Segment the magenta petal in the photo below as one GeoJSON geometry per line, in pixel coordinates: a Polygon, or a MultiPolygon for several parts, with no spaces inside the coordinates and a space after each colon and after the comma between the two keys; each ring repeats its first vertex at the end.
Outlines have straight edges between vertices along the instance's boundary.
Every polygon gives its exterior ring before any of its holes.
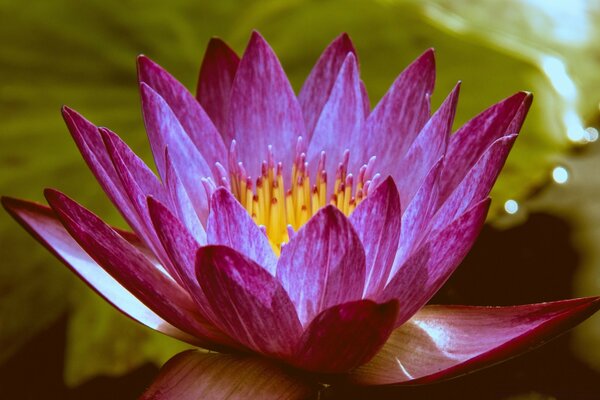
{"type": "Polygon", "coordinates": [[[360,240],[347,218],[333,206],[329,205],[317,212],[282,249],[277,268],[277,276],[293,302],[303,325],[309,323],[315,315],[328,308],[343,303],[361,299],[365,282],[365,253],[360,240]]]}
{"type": "Polygon", "coordinates": [[[63,107],[62,111],[63,117],[75,142],[85,161],[92,172],[112,202],[119,210],[121,214],[132,228],[137,232],[142,232],[144,229],[144,225],[137,213],[124,189],[120,179],[97,127],[88,121],[75,111],[67,107],[63,107]]]}
{"type": "Polygon", "coordinates": [[[323,311],[312,321],[303,334],[295,355],[290,362],[298,367],[313,371],[331,373],[346,372],[370,360],[384,344],[393,330],[399,303],[395,299],[383,304],[378,304],[370,300],[361,300],[335,306],[323,311]]]}
{"type": "Polygon", "coordinates": [[[267,237],[254,222],[247,212],[228,190],[218,187],[211,199],[211,212],[208,219],[207,230],[208,244],[223,245],[233,249],[256,262],[268,271],[271,275],[275,276],[277,262],[277,258],[270,245],[267,237]]]}
{"type": "Polygon", "coordinates": [[[257,32],[253,32],[245,52],[240,62],[231,92],[230,117],[231,125],[237,142],[241,160],[250,176],[259,176],[262,160],[267,158],[268,145],[272,145],[274,153],[279,160],[291,160],[294,153],[297,137],[305,135],[304,123],[300,107],[290,84],[275,54],[266,41],[257,32]]]}
{"type": "Polygon", "coordinates": [[[215,163],[226,159],[227,151],[222,138],[207,114],[194,97],[187,89],[164,69],[145,56],[138,56],[138,69],[139,81],[147,84],[159,95],[164,99],[178,119],[183,128],[211,168],[216,173],[215,163]]]}
{"type": "Polygon", "coordinates": [[[400,162],[394,161],[393,165],[388,165],[381,167],[385,170],[389,170],[397,183],[402,204],[409,204],[416,193],[423,183],[428,173],[435,164],[446,152],[447,141],[451,131],[456,109],[460,86],[459,82],[440,107],[423,128],[405,155],[400,162]]]}
{"type": "Polygon", "coordinates": [[[363,296],[367,298],[382,291],[387,281],[398,246],[401,228],[401,208],[399,196],[393,178],[389,177],[363,200],[349,218],[364,247],[366,259],[366,278],[363,296]]]}
{"type": "MultiPolygon", "coordinates": [[[[126,315],[146,326],[183,341],[202,346],[207,344],[177,328],[149,308],[99,266],[75,241],[65,229],[52,210],[45,206],[28,201],[3,197],[1,202],[5,208],[29,233],[99,294],[115,307],[126,315]]],[[[131,243],[136,246],[140,243],[131,243]]]]}
{"type": "Polygon", "coordinates": [[[463,180],[439,209],[436,215],[431,222],[433,229],[440,229],[452,221],[475,203],[480,201],[488,196],[504,164],[517,135],[510,135],[499,139],[491,145],[464,178],[463,180]]]}
{"type": "Polygon", "coordinates": [[[532,349],[559,335],[594,314],[600,307],[600,298],[593,297],[519,306],[505,307],[433,306],[428,306],[419,311],[412,319],[394,331],[381,351],[368,363],[354,371],[351,378],[356,383],[370,385],[380,385],[406,383],[428,383],[459,375],[494,364],[532,349]]]}
{"type": "Polygon", "coordinates": [[[234,136],[229,129],[230,97],[234,79],[240,61],[239,57],[225,42],[218,38],[213,38],[209,41],[201,66],[197,88],[197,98],[200,103],[215,125],[221,134],[226,145],[230,143],[234,136]]]}
{"type": "Polygon", "coordinates": [[[139,400],[176,400],[221,399],[238,400],[251,399],[274,400],[303,400],[316,398],[320,386],[309,382],[305,379],[277,364],[263,358],[229,354],[206,353],[195,350],[188,350],[173,357],[163,366],[158,376],[139,400]]]}
{"type": "Polygon", "coordinates": [[[243,255],[228,247],[211,245],[199,249],[196,260],[196,271],[198,280],[214,312],[219,318],[219,327],[232,337],[249,348],[262,353],[278,357],[288,356],[292,351],[302,331],[302,326],[298,320],[294,306],[281,284],[262,267],[243,255]]]}
{"type": "Polygon", "coordinates": [[[423,183],[409,204],[402,213],[400,241],[391,272],[392,276],[417,246],[420,244],[428,230],[431,218],[437,210],[439,195],[439,179],[443,164],[443,157],[433,166],[425,178],[423,183]]]}
{"type": "Polygon", "coordinates": [[[533,99],[531,94],[524,92],[520,92],[492,106],[462,126],[450,139],[447,152],[446,167],[443,174],[441,193],[443,200],[452,192],[481,156],[493,142],[504,136],[518,133],[533,99]]]}
{"type": "Polygon", "coordinates": [[[302,88],[298,96],[298,100],[303,112],[307,135],[307,142],[310,142],[314,128],[329,97],[344,61],[349,53],[356,55],[354,47],[348,35],[345,33],[337,37],[324,51],[311,71],[302,88]]]}
{"type": "Polygon", "coordinates": [[[173,204],[173,208],[182,222],[199,244],[204,245],[207,243],[206,232],[199,218],[179,177],[172,162],[167,148],[165,156],[166,168],[166,178],[165,185],[170,195],[170,199],[173,204]]]}
{"type": "Polygon", "coordinates": [[[90,256],[116,280],[148,307],[169,322],[178,328],[199,337],[205,337],[206,331],[201,319],[196,312],[196,306],[187,293],[169,277],[155,266],[138,250],[96,216],[63,194],[47,188],[45,195],[50,205],[69,233],[90,256]]]}
{"type": "Polygon", "coordinates": [[[401,300],[396,327],[407,320],[431,298],[445,282],[470,250],[484,223],[490,201],[486,199],[475,205],[454,221],[441,230],[430,233],[429,239],[420,246],[397,271],[390,280],[379,300],[383,301],[395,298],[401,300]]]}
{"type": "Polygon", "coordinates": [[[211,169],[197,149],[164,99],[147,84],[141,82],[140,87],[142,95],[142,104],[144,119],[156,165],[162,179],[166,182],[166,168],[165,151],[167,146],[174,166],[202,222],[206,220],[208,213],[208,201],[205,190],[200,182],[200,178],[212,176],[211,169]]]}
{"type": "MultiPolygon", "coordinates": [[[[361,136],[365,120],[364,109],[357,62],[353,53],[348,53],[316,124],[312,138],[308,146],[307,159],[313,169],[312,174],[316,173],[316,167],[322,151],[327,154],[325,171],[334,171],[343,156],[344,150],[349,149],[353,164],[366,162],[357,158],[360,147],[364,145],[361,140],[361,136]]],[[[334,186],[330,180],[330,189],[334,186]]]]}
{"type": "MultiPolygon", "coordinates": [[[[395,81],[389,90],[368,117],[365,126],[365,136],[367,145],[361,157],[367,159],[374,155],[378,157],[379,163],[390,166],[406,153],[417,135],[428,121],[430,110],[430,97],[433,91],[435,79],[435,62],[433,50],[428,50],[404,70],[395,81]]],[[[385,173],[389,171],[379,171],[385,173]]]]}

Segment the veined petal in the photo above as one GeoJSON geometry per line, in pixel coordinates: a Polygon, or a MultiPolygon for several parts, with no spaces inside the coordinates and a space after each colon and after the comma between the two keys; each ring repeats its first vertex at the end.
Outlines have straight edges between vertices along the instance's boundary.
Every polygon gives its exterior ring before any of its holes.
{"type": "Polygon", "coordinates": [[[208,219],[207,230],[208,244],[221,245],[227,246],[239,252],[265,268],[274,277],[276,272],[277,258],[270,245],[267,237],[254,222],[247,212],[228,190],[219,187],[211,197],[211,212],[208,219]]]}
{"type": "Polygon", "coordinates": [[[169,200],[162,185],[152,171],[129,148],[116,134],[104,128],[99,128],[108,152],[122,184],[124,190],[127,194],[135,211],[139,217],[143,224],[144,228],[140,235],[159,258],[170,275],[177,280],[178,278],[177,274],[174,270],[153,228],[147,208],[146,197],[151,195],[164,202],[169,200]]]}
{"type": "Polygon", "coordinates": [[[245,52],[240,62],[231,90],[230,117],[231,127],[238,145],[242,162],[251,176],[259,176],[262,159],[266,159],[269,144],[273,146],[274,153],[282,160],[291,160],[294,153],[297,137],[305,135],[304,123],[300,107],[290,84],[275,54],[268,44],[257,32],[253,32],[245,52]]]}
{"type": "Polygon", "coordinates": [[[201,66],[197,88],[197,98],[200,103],[215,125],[221,134],[226,144],[230,143],[234,136],[229,127],[230,99],[231,92],[234,80],[240,60],[238,55],[222,40],[218,38],[213,38],[209,41],[201,66]]]}
{"type": "Polygon", "coordinates": [[[402,204],[409,204],[416,193],[423,183],[425,178],[433,166],[446,152],[447,141],[451,131],[456,109],[460,86],[459,82],[440,107],[423,128],[403,158],[392,166],[382,166],[384,170],[389,169],[397,184],[402,204]]]}
{"type": "Polygon", "coordinates": [[[320,115],[328,99],[336,81],[345,59],[350,52],[356,56],[355,49],[348,35],[344,32],[334,40],[323,52],[314,66],[304,84],[298,96],[298,100],[303,112],[307,135],[307,142],[310,142],[311,137],[320,115]]]}
{"type": "Polygon", "coordinates": [[[430,234],[430,239],[423,243],[398,270],[390,280],[378,301],[383,301],[395,298],[401,301],[396,327],[405,322],[431,298],[445,282],[470,250],[484,223],[490,201],[486,199],[475,205],[454,221],[439,231],[435,231],[430,234]]]}
{"type": "Polygon", "coordinates": [[[170,277],[151,264],[147,258],[138,250],[96,216],[63,194],[54,190],[46,189],[45,194],[50,205],[68,232],[90,256],[116,280],[148,307],[155,311],[159,315],[178,328],[201,338],[206,336],[207,331],[200,317],[196,312],[196,307],[189,295],[170,277]]]}
{"type": "Polygon", "coordinates": [[[173,204],[173,208],[176,212],[179,218],[200,245],[205,245],[207,242],[206,232],[180,179],[168,153],[168,149],[165,150],[166,174],[166,180],[165,185],[170,195],[170,199],[173,204]]]}
{"type": "MultiPolygon", "coordinates": [[[[361,158],[366,160],[373,155],[377,156],[379,165],[392,165],[406,153],[417,135],[425,125],[429,117],[430,111],[430,97],[433,91],[435,80],[435,64],[434,53],[431,48],[418,58],[398,76],[388,91],[368,117],[365,126],[365,148],[361,158]]],[[[379,172],[388,173],[384,170],[379,172]]]]}
{"type": "MultiPolygon", "coordinates": [[[[326,172],[335,170],[336,164],[343,156],[345,149],[351,149],[350,156],[353,163],[365,162],[356,158],[363,144],[361,136],[365,120],[364,109],[357,62],[353,53],[348,53],[315,126],[312,138],[308,145],[307,158],[309,164],[313,169],[312,174],[317,173],[314,169],[318,164],[318,160],[323,150],[327,155],[325,167],[326,172]]],[[[329,185],[331,190],[333,184],[330,179],[329,185]]]]}
{"type": "MultiPolygon", "coordinates": [[[[195,258],[200,246],[188,231],[176,217],[163,204],[152,198],[147,198],[148,206],[151,218],[158,236],[177,272],[180,281],[182,281],[183,286],[195,301],[203,316],[214,324],[218,319],[213,312],[211,307],[196,277],[195,268],[195,258]]],[[[230,339],[224,340],[222,339],[227,336],[221,333],[216,339],[231,346],[232,344],[230,339]]]]}
{"type": "Polygon", "coordinates": [[[592,297],[528,305],[507,307],[428,306],[419,311],[412,319],[394,331],[381,351],[369,362],[352,373],[351,380],[356,383],[368,385],[379,385],[409,383],[419,384],[432,382],[459,375],[494,364],[532,349],[555,337],[586,319],[600,308],[600,298],[592,297]]]}
{"type": "Polygon", "coordinates": [[[111,158],[108,153],[98,128],[75,111],[67,107],[63,107],[62,110],[63,117],[74,140],[86,163],[94,175],[109,198],[115,205],[129,225],[140,235],[144,230],[144,225],[137,213],[127,194],[115,169],[111,158]]]}
{"type": "Polygon", "coordinates": [[[432,222],[432,229],[440,229],[452,221],[475,203],[487,197],[501,170],[512,146],[518,135],[510,135],[499,139],[492,144],[467,174],[463,180],[449,197],[445,201],[440,207],[432,222]]]}
{"type": "MultiPolygon", "coordinates": [[[[144,325],[180,340],[203,347],[210,346],[208,343],[178,329],[143,303],[135,296],[112,277],[89,256],[71,236],[51,209],[42,205],[24,200],[2,197],[2,203],[6,210],[37,240],[100,295],[121,312],[144,325]]],[[[140,246],[140,242],[130,241],[133,246],[140,246]]],[[[143,251],[140,247],[136,247],[141,251],[143,251]]]]}
{"type": "Polygon", "coordinates": [[[518,133],[533,99],[531,94],[524,92],[520,92],[492,106],[484,111],[461,127],[450,139],[447,153],[446,164],[443,174],[441,193],[443,199],[450,195],[463,178],[492,143],[504,136],[518,133]]]}
{"type": "Polygon", "coordinates": [[[329,373],[345,372],[357,367],[371,359],[384,344],[393,330],[399,303],[395,299],[383,304],[378,304],[370,300],[360,300],[334,306],[322,312],[311,322],[302,336],[296,352],[290,362],[298,367],[313,371],[329,373]]]}
{"type": "Polygon", "coordinates": [[[392,177],[388,177],[363,201],[359,205],[349,218],[360,239],[365,251],[366,261],[366,278],[363,298],[369,298],[373,295],[382,291],[387,281],[398,246],[401,229],[401,208],[399,195],[392,177]]]}
{"type": "Polygon", "coordinates": [[[277,268],[277,277],[293,302],[303,325],[307,324],[321,311],[338,304],[361,299],[365,281],[365,253],[360,240],[347,218],[333,206],[329,205],[317,212],[282,249],[277,268]]]}
{"type": "Polygon", "coordinates": [[[140,86],[142,97],[142,105],[145,124],[157,168],[162,179],[166,182],[166,169],[165,150],[167,146],[174,166],[203,224],[208,214],[208,199],[200,181],[201,177],[212,177],[211,169],[196,148],[171,109],[164,99],[148,85],[142,82],[140,86]]]}
{"type": "Polygon", "coordinates": [[[288,356],[292,351],[302,331],[294,306],[281,284],[261,266],[243,255],[228,247],[208,245],[199,249],[196,260],[196,272],[198,280],[214,312],[219,318],[219,327],[232,337],[249,348],[264,354],[279,357],[288,356]]]}
{"type": "Polygon", "coordinates": [[[157,64],[145,56],[138,56],[138,78],[140,83],[144,82],[163,98],[175,115],[183,128],[204,158],[215,174],[218,172],[214,163],[226,159],[227,151],[222,138],[207,114],[191,93],[169,73],[157,64]]]}
{"type": "Polygon", "coordinates": [[[403,210],[401,224],[401,232],[396,255],[393,264],[390,275],[395,274],[397,270],[404,262],[412,252],[420,244],[428,230],[432,217],[437,210],[439,195],[439,181],[440,175],[443,165],[443,157],[431,168],[423,183],[407,207],[403,210]]]}
{"type": "Polygon", "coordinates": [[[316,384],[307,382],[306,380],[274,363],[262,358],[229,354],[207,353],[194,350],[188,350],[173,357],[163,366],[158,376],[139,400],[183,400],[216,399],[242,400],[246,399],[283,400],[301,400],[310,399],[317,396],[319,388],[316,384]]]}

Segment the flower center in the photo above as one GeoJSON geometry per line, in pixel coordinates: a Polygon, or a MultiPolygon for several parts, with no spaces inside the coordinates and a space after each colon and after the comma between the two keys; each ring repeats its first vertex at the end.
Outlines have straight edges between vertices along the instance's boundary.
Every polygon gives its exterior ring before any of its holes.
{"type": "Polygon", "coordinates": [[[283,175],[284,163],[275,161],[272,146],[268,146],[268,156],[261,164],[261,175],[254,179],[248,175],[242,162],[238,160],[235,139],[231,144],[229,156],[229,175],[219,163],[217,166],[222,174],[220,185],[227,186],[257,224],[263,228],[275,253],[280,254],[281,246],[289,241],[291,235],[309,220],[321,208],[330,203],[349,216],[359,203],[368,195],[369,187],[375,187],[380,174],[372,175],[375,157],[371,157],[359,170],[356,178],[348,170],[350,151],[346,149],[335,171],[333,187],[328,189],[328,174],[326,170],[326,153],[321,152],[316,169],[311,180],[309,164],[303,151],[303,139],[299,136],[296,148],[296,153],[291,165],[291,179],[287,183],[283,175]]]}

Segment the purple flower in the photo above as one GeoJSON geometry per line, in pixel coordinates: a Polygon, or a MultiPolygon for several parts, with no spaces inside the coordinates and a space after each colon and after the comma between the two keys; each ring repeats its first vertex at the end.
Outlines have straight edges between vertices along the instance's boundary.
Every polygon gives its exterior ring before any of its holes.
{"type": "Polygon", "coordinates": [[[372,111],[349,37],[342,34],[326,49],[296,97],[273,51],[260,35],[254,32],[241,60],[224,42],[214,38],[209,44],[201,70],[196,99],[162,68],[143,55],[137,59],[144,119],[159,177],[112,131],[94,125],[66,106],[62,114],[88,166],[135,233],[115,229],[62,193],[51,189],[45,191],[50,208],[23,200],[3,198],[3,205],[26,229],[109,302],[134,319],[158,331],[202,348],[226,352],[252,352],[311,372],[344,374],[352,382],[369,385],[433,382],[500,361],[548,340],[590,316],[600,307],[599,298],[584,298],[512,307],[426,306],[468,252],[482,227],[490,202],[488,195],[520,129],[533,97],[521,91],[487,109],[452,134],[451,130],[460,88],[457,84],[437,111],[430,116],[430,100],[435,78],[433,50],[426,51],[403,72],[372,111]]]}

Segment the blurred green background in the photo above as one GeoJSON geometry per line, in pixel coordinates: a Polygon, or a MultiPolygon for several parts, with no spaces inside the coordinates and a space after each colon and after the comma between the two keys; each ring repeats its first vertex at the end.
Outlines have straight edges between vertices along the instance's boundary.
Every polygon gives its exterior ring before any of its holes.
{"type": "MultiPolygon", "coordinates": [[[[600,90],[600,7],[596,1],[493,0],[476,2],[467,0],[261,1],[89,1],[63,0],[23,2],[0,0],[0,194],[42,201],[44,187],[57,187],[117,226],[123,224],[82,161],[60,117],[60,105],[67,104],[97,124],[116,130],[147,162],[151,161],[142,123],[136,82],[135,57],[142,52],[161,64],[189,88],[194,88],[201,58],[210,36],[220,36],[241,54],[252,29],[258,29],[273,46],[297,91],[324,47],[341,32],[348,32],[356,45],[371,102],[374,106],[400,71],[427,48],[436,48],[438,75],[433,103],[436,107],[459,79],[463,82],[456,127],[486,107],[519,90],[533,91],[535,98],[527,123],[494,190],[489,229],[473,251],[482,256],[474,260],[482,279],[503,272],[507,287],[493,289],[505,294],[502,304],[600,294],[600,153],[598,133],[600,90]],[[512,265],[498,265],[485,259],[487,250],[527,256],[506,259],[512,265]],[[538,288],[555,281],[562,276],[560,290],[540,292],[538,288]],[[564,259],[547,256],[562,249],[570,255],[564,259]]],[[[113,310],[25,233],[6,213],[0,213],[0,363],[4,371],[15,370],[35,382],[31,368],[40,360],[57,359],[53,372],[68,387],[77,387],[99,376],[127,376],[149,362],[159,365],[185,346],[140,326],[113,310]],[[39,342],[48,332],[66,338],[63,342],[39,342]],[[40,346],[42,352],[26,352],[30,346],[40,346]]],[[[600,317],[594,317],[562,342],[567,357],[600,374],[600,317]]],[[[445,287],[439,301],[465,300],[484,305],[490,297],[456,295],[460,282],[454,279],[445,287]]],[[[556,391],[533,386],[510,394],[511,398],[552,398],[556,391]]],[[[466,294],[475,285],[496,284],[493,280],[462,285],[466,294]]]]}

